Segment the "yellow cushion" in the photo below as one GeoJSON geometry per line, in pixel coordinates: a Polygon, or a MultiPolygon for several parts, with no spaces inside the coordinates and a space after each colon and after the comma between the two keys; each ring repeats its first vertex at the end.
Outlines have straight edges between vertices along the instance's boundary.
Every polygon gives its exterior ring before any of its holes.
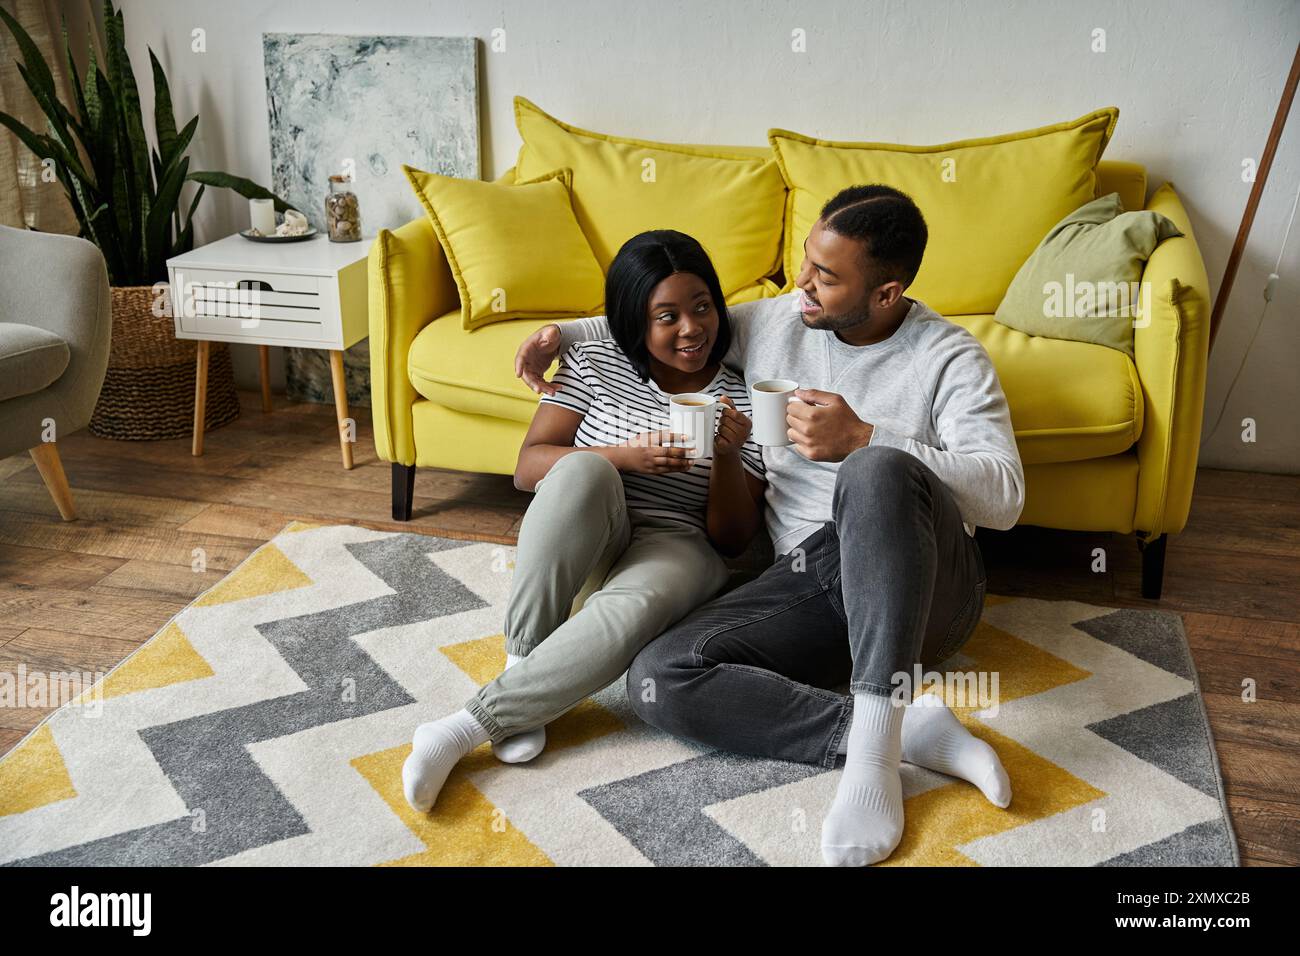
{"type": "Polygon", "coordinates": [[[560,166],[573,169],[573,205],[580,224],[601,267],[606,270],[624,241],[645,230],[664,228],[676,229],[697,238],[712,258],[725,296],[777,272],[780,262],[786,186],[768,150],[677,145],[615,137],[580,129],[556,120],[522,97],[515,97],[515,114],[523,144],[518,157],[517,175],[526,178],[560,166]]]}
{"type": "Polygon", "coordinates": [[[402,166],[430,217],[460,293],[462,328],[472,330],[505,320],[521,318],[569,317],[600,314],[604,296],[604,275],[572,213],[569,169],[557,169],[510,185],[449,177],[402,166]]]}
{"type": "Polygon", "coordinates": [[[1118,109],[1107,107],[1072,121],[1027,131],[926,147],[873,143],[828,142],[777,129],[768,135],[790,192],[784,266],[788,290],[802,263],[802,247],[825,202],[845,186],[882,182],[911,195],[927,221],[929,240],[921,268],[907,295],[921,299],[945,316],[994,312],[1015,274],[1050,229],[1067,214],[1096,197],[1096,166],[1117,122],[1118,109]]]}
{"type": "Polygon", "coordinates": [[[413,339],[408,354],[407,367],[412,386],[424,397],[460,411],[523,422],[530,422],[539,397],[514,375],[513,358],[520,341],[553,319],[533,319],[494,323],[467,334],[461,327],[458,312],[452,312],[430,322],[413,339]]]}
{"type": "Polygon", "coordinates": [[[1144,412],[1141,387],[1134,362],[1122,352],[1096,344],[1032,336],[1000,324],[990,315],[958,315],[945,317],[966,328],[979,339],[992,359],[1007,400],[1020,454],[1024,464],[1075,461],[1115,455],[1130,450],[1142,432],[1144,412]]]}
{"type": "Polygon", "coordinates": [[[1103,160],[1097,164],[1097,196],[1103,196],[1113,192],[1119,192],[1125,210],[1134,211],[1146,209],[1146,173],[1143,165],[1126,161],[1110,160],[1103,160]]]}
{"type": "Polygon", "coordinates": [[[743,302],[755,301],[759,299],[776,296],[781,292],[780,285],[769,279],[765,278],[752,285],[743,287],[727,295],[725,299],[727,306],[733,306],[743,302]]]}

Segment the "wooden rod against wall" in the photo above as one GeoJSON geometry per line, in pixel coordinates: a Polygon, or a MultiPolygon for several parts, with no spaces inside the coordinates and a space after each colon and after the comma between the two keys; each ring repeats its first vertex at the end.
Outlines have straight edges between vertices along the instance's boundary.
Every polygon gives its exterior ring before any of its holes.
{"type": "Polygon", "coordinates": [[[1243,216],[1225,271],[1212,312],[1208,347],[1212,350],[1215,339],[1237,272],[1282,132],[1300,81],[1300,43],[1298,46],[1291,68],[1243,216]]]}

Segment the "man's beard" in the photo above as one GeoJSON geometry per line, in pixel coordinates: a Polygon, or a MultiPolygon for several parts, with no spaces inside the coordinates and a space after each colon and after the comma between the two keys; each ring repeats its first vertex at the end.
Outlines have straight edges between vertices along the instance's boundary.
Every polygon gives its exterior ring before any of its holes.
{"type": "MultiPolygon", "coordinates": [[[[871,317],[869,307],[866,303],[870,301],[869,297],[857,310],[837,315],[830,315],[824,312],[811,321],[801,313],[805,325],[810,328],[836,332],[860,326],[870,321],[871,317]]],[[[867,288],[874,290],[885,283],[886,279],[884,275],[877,272],[867,284],[867,288]]]]}
{"type": "Polygon", "coordinates": [[[870,320],[870,313],[864,309],[862,311],[838,315],[829,315],[824,312],[812,319],[801,313],[801,317],[807,327],[818,330],[833,331],[840,331],[862,325],[870,320]]]}

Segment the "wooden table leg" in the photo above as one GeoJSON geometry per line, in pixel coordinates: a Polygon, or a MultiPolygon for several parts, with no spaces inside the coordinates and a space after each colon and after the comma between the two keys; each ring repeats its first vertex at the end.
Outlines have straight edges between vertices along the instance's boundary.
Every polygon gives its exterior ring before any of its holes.
{"type": "Polygon", "coordinates": [[[267,413],[272,412],[272,402],[269,369],[269,345],[259,345],[260,372],[262,399],[262,412],[267,413]]]}
{"type": "Polygon", "coordinates": [[[55,442],[42,442],[29,450],[40,474],[64,521],[74,520],[76,516],[72,497],[55,442]]]}
{"type": "Polygon", "coordinates": [[[344,469],[353,468],[352,444],[349,437],[348,406],[343,355],[342,351],[330,350],[332,382],[335,400],[340,443],[344,469]]]}
{"type": "Polygon", "coordinates": [[[201,456],[203,452],[203,441],[204,435],[210,341],[197,341],[197,358],[194,420],[192,446],[192,456],[201,456]]]}

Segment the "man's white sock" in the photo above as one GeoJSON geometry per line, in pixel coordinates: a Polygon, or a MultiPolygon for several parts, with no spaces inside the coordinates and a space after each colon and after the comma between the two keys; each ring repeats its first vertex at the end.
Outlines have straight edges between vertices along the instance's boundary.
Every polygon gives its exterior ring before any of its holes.
{"type": "Polygon", "coordinates": [[[846,747],[846,762],[835,798],[822,826],[821,845],[823,858],[827,864],[839,866],[863,866],[883,860],[891,854],[900,841],[904,826],[902,791],[899,763],[901,756],[901,736],[905,707],[894,703],[890,695],[854,694],[854,709],[846,747]]]}
{"type": "Polygon", "coordinates": [[[1010,780],[995,750],[985,741],[971,734],[942,701],[928,693],[906,708],[902,738],[902,758],[908,762],[969,781],[980,789],[989,801],[1001,808],[1008,807],[1012,796],[1010,780]]]}
{"type": "MultiPolygon", "coordinates": [[[[507,763],[523,763],[531,760],[541,753],[545,746],[546,740],[545,726],[543,726],[508,737],[499,744],[494,743],[492,749],[497,759],[507,763]]],[[[523,657],[506,653],[506,669],[523,660],[523,657]]]]}
{"type": "Polygon", "coordinates": [[[460,759],[490,739],[487,731],[468,710],[463,709],[445,718],[419,725],[413,735],[411,753],[403,764],[402,775],[404,793],[409,804],[419,812],[427,812],[433,805],[451,770],[460,759]]]}
{"type": "MultiPolygon", "coordinates": [[[[992,803],[1003,808],[1009,805],[1011,798],[1010,780],[996,752],[989,744],[970,733],[943,702],[928,694],[907,706],[902,729],[902,759],[907,762],[966,780],[977,786],[992,803]]],[[[848,734],[840,740],[838,753],[846,754],[848,734]]]]}

